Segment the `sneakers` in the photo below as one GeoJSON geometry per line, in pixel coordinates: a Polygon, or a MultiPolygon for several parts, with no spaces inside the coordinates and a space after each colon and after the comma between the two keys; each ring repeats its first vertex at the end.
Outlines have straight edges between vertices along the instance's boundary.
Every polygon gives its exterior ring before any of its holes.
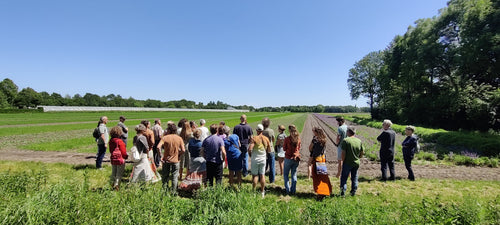
{"type": "Polygon", "coordinates": [[[263,198],[265,198],[265,191],[261,192],[262,199],[263,198]]]}

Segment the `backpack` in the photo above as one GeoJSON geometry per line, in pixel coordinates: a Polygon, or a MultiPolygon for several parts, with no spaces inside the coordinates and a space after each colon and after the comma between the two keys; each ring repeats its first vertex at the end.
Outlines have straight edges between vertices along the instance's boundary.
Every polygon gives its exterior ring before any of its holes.
{"type": "Polygon", "coordinates": [[[124,163],[124,159],[123,159],[121,151],[118,145],[119,144],[117,144],[111,155],[110,160],[111,158],[111,164],[114,165],[122,165],[124,163]]]}
{"type": "Polygon", "coordinates": [[[418,153],[419,152],[421,148],[418,140],[419,140],[417,137],[416,142],[415,153],[418,153]]]}
{"type": "Polygon", "coordinates": [[[96,127],[93,131],[93,137],[96,139],[98,139],[101,135],[99,128],[100,127],[96,127]]]}

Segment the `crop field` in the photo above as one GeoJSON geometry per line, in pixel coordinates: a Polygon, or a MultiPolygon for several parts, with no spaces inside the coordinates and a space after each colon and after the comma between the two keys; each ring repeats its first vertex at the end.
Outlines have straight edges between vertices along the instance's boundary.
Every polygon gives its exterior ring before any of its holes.
{"type": "MultiPolygon", "coordinates": [[[[17,154],[27,158],[18,160],[0,160],[0,223],[5,224],[225,224],[500,224],[500,181],[498,177],[498,168],[472,168],[452,165],[434,166],[423,165],[415,168],[417,175],[426,168],[431,173],[451,169],[463,174],[473,170],[493,174],[479,180],[456,174],[449,178],[420,176],[416,181],[412,182],[400,177],[394,182],[380,182],[375,174],[380,172],[376,164],[362,161],[359,188],[355,197],[338,198],[339,179],[330,175],[334,195],[316,202],[311,180],[305,174],[307,155],[301,150],[305,158],[301,163],[296,195],[288,196],[283,193],[283,177],[278,173],[275,184],[267,184],[265,198],[251,188],[251,176],[244,177],[242,188],[235,189],[228,187],[228,170],[224,170],[223,187],[204,188],[193,194],[185,193],[175,196],[165,192],[160,183],[135,185],[128,183],[133,164],[127,164],[120,191],[112,191],[109,182],[112,167],[106,161],[102,170],[96,170],[93,159],[84,158],[95,154],[96,148],[91,133],[101,115],[109,116],[108,128],[116,125],[118,117],[123,114],[127,117],[126,125],[131,129],[143,119],[153,120],[159,117],[164,125],[169,119],[176,122],[182,118],[198,121],[202,118],[209,124],[225,121],[228,126],[233,127],[238,124],[241,113],[171,112],[66,112],[60,113],[5,114],[0,118],[0,154],[17,154]],[[37,159],[45,154],[52,156],[65,155],[55,160],[37,159]],[[70,158],[74,154],[79,158],[70,158]],[[21,155],[22,151],[30,154],[21,155]]],[[[279,124],[296,124],[303,136],[303,140],[310,140],[308,131],[303,129],[313,116],[308,114],[286,113],[252,113],[247,113],[249,125],[255,128],[264,116],[272,120],[271,128],[276,131],[279,124]]],[[[375,149],[378,145],[372,138],[379,133],[367,129],[359,135],[367,136],[364,140],[375,149]]],[[[336,167],[336,161],[329,160],[331,167],[336,167]]],[[[309,143],[303,143],[303,149],[307,149],[309,143]]],[[[332,124],[331,129],[337,131],[332,124]]]]}

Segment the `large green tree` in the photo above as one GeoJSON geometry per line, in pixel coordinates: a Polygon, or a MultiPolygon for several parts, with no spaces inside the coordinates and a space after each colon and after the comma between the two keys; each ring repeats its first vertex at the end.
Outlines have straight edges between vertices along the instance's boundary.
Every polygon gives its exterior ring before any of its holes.
{"type": "Polygon", "coordinates": [[[14,101],[15,98],[18,93],[18,87],[11,79],[7,78],[4,79],[4,80],[0,82],[0,92],[2,92],[5,97],[6,100],[9,105],[13,105],[14,101]]]}
{"type": "Polygon", "coordinates": [[[41,100],[42,98],[40,94],[38,93],[33,89],[29,87],[22,89],[18,94],[14,100],[14,105],[19,108],[36,108],[39,104],[40,106],[41,100]]]}
{"type": "Polygon", "coordinates": [[[368,54],[362,59],[354,64],[354,67],[349,70],[348,85],[352,99],[358,99],[362,95],[370,100],[369,101],[370,108],[372,111],[378,92],[379,94],[380,88],[378,78],[382,71],[384,65],[382,51],[376,51],[368,54]]]}

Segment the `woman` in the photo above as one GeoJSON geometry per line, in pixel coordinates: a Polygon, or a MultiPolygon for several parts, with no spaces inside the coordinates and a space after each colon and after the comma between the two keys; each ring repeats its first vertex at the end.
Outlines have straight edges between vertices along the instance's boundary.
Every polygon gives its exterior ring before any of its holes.
{"type": "Polygon", "coordinates": [[[132,177],[131,181],[132,183],[141,182],[147,182],[149,181],[156,182],[155,177],[156,177],[151,168],[149,159],[148,155],[149,147],[147,139],[145,135],[147,128],[142,124],[140,124],[135,127],[137,134],[134,138],[133,143],[136,147],[138,151],[141,155],[141,160],[135,163],[133,169],[131,176],[132,177]]]}
{"type": "Polygon", "coordinates": [[[290,136],[286,137],[284,141],[284,145],[283,147],[285,152],[284,173],[284,177],[285,189],[287,194],[295,194],[296,190],[297,176],[297,168],[299,164],[300,158],[300,153],[301,143],[298,132],[296,126],[292,124],[293,125],[289,125],[289,132],[290,136]],[[290,171],[292,179],[291,182],[291,186],[290,188],[289,179],[290,171]]]}
{"type": "Polygon", "coordinates": [[[228,165],[229,173],[229,184],[233,187],[235,182],[234,179],[236,176],[236,182],[238,186],[241,186],[242,180],[241,172],[242,170],[242,165],[240,157],[241,153],[240,149],[241,145],[239,139],[239,137],[235,134],[229,135],[230,131],[229,127],[225,126],[224,131],[228,137],[224,140],[226,152],[227,152],[227,157],[226,157],[228,165]]]}
{"type": "Polygon", "coordinates": [[[271,150],[270,143],[269,139],[262,134],[264,129],[263,124],[258,124],[256,131],[257,135],[252,137],[249,144],[248,153],[251,158],[251,168],[253,189],[255,189],[258,181],[260,181],[260,185],[261,187],[260,189],[263,199],[265,195],[265,174],[266,156],[271,150]]]}
{"type": "Polygon", "coordinates": [[[405,166],[408,171],[408,179],[412,181],[416,180],[415,179],[413,171],[411,166],[411,162],[417,149],[417,142],[418,138],[415,134],[414,136],[415,127],[413,126],[407,126],[405,129],[405,133],[407,137],[405,139],[402,143],[402,149],[405,166]]]}
{"type": "Polygon", "coordinates": [[[286,139],[285,129],[286,129],[284,125],[279,125],[278,128],[279,134],[277,137],[275,148],[276,148],[277,156],[280,169],[280,175],[283,175],[283,169],[284,165],[285,153],[283,148],[284,142],[285,137],[286,139]]]}
{"type": "Polygon", "coordinates": [[[193,137],[189,140],[188,145],[188,150],[190,154],[191,160],[189,168],[189,172],[186,177],[181,183],[180,186],[181,189],[187,191],[192,191],[196,190],[200,188],[203,181],[206,176],[206,160],[202,157],[201,152],[202,145],[201,136],[201,130],[195,129],[193,133],[193,137]]]}
{"type": "MultiPolygon", "coordinates": [[[[188,145],[189,141],[193,136],[193,133],[191,129],[190,123],[187,119],[182,125],[181,131],[179,136],[183,139],[185,147],[185,149],[188,149],[188,145]]],[[[186,169],[186,175],[189,173],[190,155],[189,151],[186,151],[180,158],[179,176],[179,180],[182,180],[184,166],[186,169]]]]}
{"type": "Polygon", "coordinates": [[[120,181],[124,173],[125,167],[125,159],[128,158],[126,146],[121,138],[123,133],[122,132],[122,127],[116,126],[111,129],[110,133],[111,139],[108,144],[109,146],[109,150],[111,155],[112,173],[110,179],[113,190],[119,190],[120,181]]]}
{"type": "MultiPolygon", "coordinates": [[[[325,196],[329,196],[331,194],[332,188],[328,175],[325,170],[319,171],[317,165],[319,163],[326,164],[325,151],[326,137],[324,131],[318,127],[314,127],[312,131],[314,135],[313,139],[309,147],[310,155],[309,164],[312,168],[312,172],[313,186],[314,190],[317,194],[317,200],[321,201],[325,196]]],[[[324,169],[326,169],[326,165],[324,165],[324,169]]]]}

